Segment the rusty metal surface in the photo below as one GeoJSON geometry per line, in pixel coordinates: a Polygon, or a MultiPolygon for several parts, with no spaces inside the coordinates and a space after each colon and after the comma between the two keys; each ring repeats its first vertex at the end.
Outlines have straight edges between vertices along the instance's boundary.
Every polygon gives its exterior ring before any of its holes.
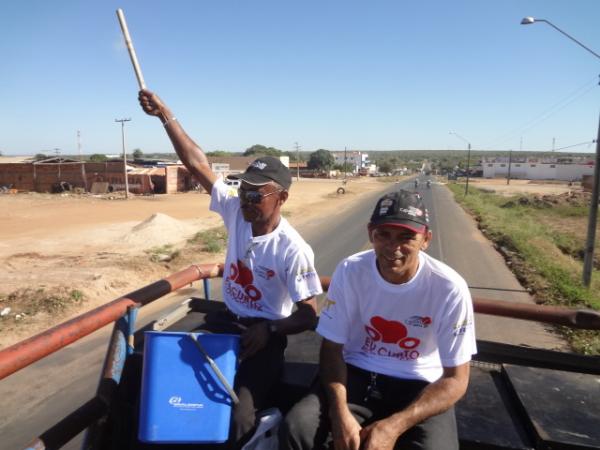
{"type": "Polygon", "coordinates": [[[473,301],[475,312],[499,316],[550,323],[568,326],[574,328],[589,329],[596,330],[600,329],[600,315],[598,312],[589,310],[575,310],[559,307],[542,305],[514,303],[480,298],[474,298],[473,301]]]}
{"type": "Polygon", "coordinates": [[[171,292],[200,279],[221,276],[223,268],[220,264],[204,264],[202,265],[194,265],[135,291],[39,334],[0,351],[0,380],[11,374],[32,363],[116,320],[127,312],[127,307],[147,304],[171,292]]]}
{"type": "MultiPolygon", "coordinates": [[[[117,392],[117,388],[120,382],[128,353],[129,355],[128,341],[134,327],[138,308],[128,307],[127,312],[115,322],[111,336],[102,371],[102,375],[97,390],[97,397],[101,399],[106,406],[107,411],[111,409],[117,392]]],[[[89,427],[85,436],[83,448],[99,448],[96,444],[102,440],[106,432],[107,421],[103,420],[96,420],[89,427]]],[[[77,430],[70,430],[77,434],[91,424],[78,424],[81,428],[77,430]]]]}

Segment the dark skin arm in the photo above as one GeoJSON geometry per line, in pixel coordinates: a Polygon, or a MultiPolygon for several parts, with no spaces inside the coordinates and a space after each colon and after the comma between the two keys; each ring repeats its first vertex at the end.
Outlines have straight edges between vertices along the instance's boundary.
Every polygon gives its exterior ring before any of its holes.
{"type": "MultiPolygon", "coordinates": [[[[271,321],[275,325],[277,334],[286,335],[296,334],[314,328],[317,322],[317,305],[315,297],[312,297],[296,303],[296,310],[289,316],[282,319],[271,321]]],[[[269,322],[265,321],[251,326],[244,331],[241,336],[242,351],[240,356],[243,359],[251,356],[266,346],[271,333],[269,329],[269,322]]]]}
{"type": "Polygon", "coordinates": [[[360,436],[361,426],[350,412],[347,402],[347,393],[346,389],[347,381],[347,368],[342,356],[343,344],[339,344],[324,338],[322,342],[320,353],[320,378],[328,399],[329,411],[329,416],[331,423],[331,429],[333,440],[335,450],[358,450],[360,446],[360,436]]]}
{"type": "Polygon", "coordinates": [[[143,110],[149,115],[158,117],[161,120],[177,154],[185,166],[210,195],[213,185],[217,178],[211,169],[207,159],[203,151],[186,133],[177,120],[173,120],[173,114],[164,102],[155,94],[147,90],[140,90],[138,98],[143,110]]]}
{"type": "Polygon", "coordinates": [[[321,368],[321,379],[329,401],[329,415],[332,425],[332,432],[335,450],[342,450],[350,449],[381,450],[393,449],[396,441],[403,433],[417,424],[428,418],[446,411],[460,399],[466,391],[469,378],[469,363],[454,367],[444,367],[442,378],[427,386],[415,400],[405,408],[386,418],[375,422],[363,428],[351,414],[348,408],[346,392],[347,372],[345,363],[342,356],[343,345],[324,339],[322,344],[320,360],[321,368]]]}

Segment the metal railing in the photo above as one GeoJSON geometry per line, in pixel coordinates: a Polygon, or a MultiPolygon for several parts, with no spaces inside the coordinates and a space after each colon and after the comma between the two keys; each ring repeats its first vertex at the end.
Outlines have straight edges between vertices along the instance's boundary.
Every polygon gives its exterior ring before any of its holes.
{"type": "MultiPolygon", "coordinates": [[[[87,428],[88,432],[83,448],[97,448],[93,443],[101,439],[106,421],[100,420],[108,415],[113,402],[127,356],[133,354],[133,340],[137,310],[163,296],[199,280],[204,280],[205,299],[209,296],[208,279],[223,276],[223,264],[194,265],[119,298],[12,346],[0,351],[0,380],[101,328],[115,321],[96,396],[32,441],[26,448],[35,449],[59,448],[87,428]]],[[[475,312],[562,325],[575,328],[600,330],[600,313],[589,310],[573,310],[559,307],[498,301],[481,298],[473,298],[475,312]]],[[[321,277],[322,288],[327,291],[330,283],[330,277],[321,277]]]]}

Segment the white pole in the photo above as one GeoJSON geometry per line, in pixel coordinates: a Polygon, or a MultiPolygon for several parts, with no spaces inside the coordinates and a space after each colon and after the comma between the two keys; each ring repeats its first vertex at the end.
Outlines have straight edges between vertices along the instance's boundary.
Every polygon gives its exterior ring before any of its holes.
{"type": "Polygon", "coordinates": [[[139,63],[138,62],[134,47],[129,33],[123,10],[119,8],[116,12],[130,57],[135,73],[139,86],[140,90],[146,89],[145,81],[144,80],[139,63]]]}

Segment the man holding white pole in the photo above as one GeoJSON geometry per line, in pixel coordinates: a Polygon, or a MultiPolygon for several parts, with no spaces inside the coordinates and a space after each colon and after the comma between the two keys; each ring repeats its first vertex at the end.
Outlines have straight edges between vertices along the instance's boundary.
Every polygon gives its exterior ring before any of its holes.
{"type": "Polygon", "coordinates": [[[146,89],[139,92],[140,103],[145,112],[160,119],[181,161],[211,196],[210,209],[222,215],[228,234],[228,244],[223,280],[223,298],[227,307],[226,311],[206,316],[206,326],[201,327],[212,332],[237,333],[241,335],[241,363],[237,371],[234,389],[240,400],[234,407],[232,430],[229,443],[234,448],[240,448],[251,436],[256,426],[256,412],[268,407],[268,396],[280,377],[288,335],[311,329],[316,325],[316,296],[322,292],[319,278],[314,268],[314,255],[311,248],[281,214],[280,209],[287,199],[292,180],[289,170],[275,157],[262,157],[254,161],[243,174],[231,176],[240,180],[239,198],[231,194],[230,188],[214,174],[203,151],[187,134],[168,107],[154,94],[146,89]]]}

